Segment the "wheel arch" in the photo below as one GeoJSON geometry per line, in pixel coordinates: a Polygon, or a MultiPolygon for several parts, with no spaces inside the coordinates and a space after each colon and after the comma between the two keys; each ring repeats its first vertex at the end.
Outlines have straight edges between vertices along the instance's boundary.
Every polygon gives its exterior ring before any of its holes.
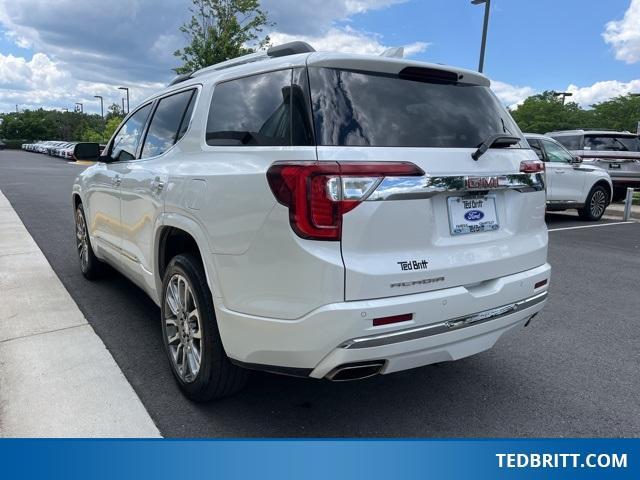
{"type": "Polygon", "coordinates": [[[597,180],[592,186],[587,195],[596,187],[598,186],[602,186],[607,191],[608,195],[608,204],[610,204],[612,200],[613,194],[613,189],[612,184],[602,177],[601,179],[597,180]]]}
{"type": "Polygon", "coordinates": [[[163,216],[155,234],[154,265],[156,290],[160,299],[164,273],[169,262],[176,254],[189,252],[197,255],[202,263],[211,293],[215,297],[218,291],[212,254],[205,236],[198,224],[192,219],[180,215],[171,214],[163,216]]]}

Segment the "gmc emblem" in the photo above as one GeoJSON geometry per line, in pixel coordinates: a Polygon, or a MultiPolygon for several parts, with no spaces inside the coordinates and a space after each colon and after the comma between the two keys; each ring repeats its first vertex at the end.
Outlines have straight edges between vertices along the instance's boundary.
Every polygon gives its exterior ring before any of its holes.
{"type": "Polygon", "coordinates": [[[470,190],[482,190],[498,188],[499,186],[499,181],[498,177],[466,177],[466,188],[470,190]]]}

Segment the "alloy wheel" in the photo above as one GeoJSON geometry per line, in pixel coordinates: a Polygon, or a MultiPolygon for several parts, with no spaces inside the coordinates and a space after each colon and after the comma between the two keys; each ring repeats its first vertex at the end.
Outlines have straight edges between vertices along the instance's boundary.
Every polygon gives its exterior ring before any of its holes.
{"type": "Polygon", "coordinates": [[[606,207],[606,194],[601,190],[596,190],[591,197],[590,206],[591,213],[594,217],[599,218],[603,214],[606,207]]]}
{"type": "Polygon", "coordinates": [[[200,316],[194,295],[187,279],[179,274],[174,274],[170,279],[167,286],[164,300],[165,306],[164,331],[173,364],[181,379],[188,383],[194,381],[200,369],[202,356],[202,333],[200,316]]]}
{"type": "Polygon", "coordinates": [[[76,212],[76,243],[82,271],[85,272],[87,269],[89,258],[89,244],[86,223],[84,216],[80,208],[78,208],[76,212]]]}

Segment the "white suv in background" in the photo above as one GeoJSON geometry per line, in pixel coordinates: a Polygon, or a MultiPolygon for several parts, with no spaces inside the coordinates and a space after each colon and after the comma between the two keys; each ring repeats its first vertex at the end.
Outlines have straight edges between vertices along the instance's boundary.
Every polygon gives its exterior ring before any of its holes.
{"type": "Polygon", "coordinates": [[[589,129],[591,130],[573,130],[550,132],[545,134],[562,144],[573,154],[582,159],[586,165],[602,168],[609,173],[614,187],[612,196],[614,201],[620,201],[625,198],[627,188],[640,188],[640,137],[636,134],[625,131],[601,130],[589,129]]]}
{"type": "Polygon", "coordinates": [[[525,325],[544,307],[549,283],[543,167],[510,116],[490,90],[488,79],[472,71],[394,58],[316,52],[304,42],[294,42],[184,75],[129,113],[108,144],[99,162],[80,174],[73,188],[77,243],[82,274],[94,279],[101,261],[108,262],[142,288],[161,308],[161,327],[169,362],[179,385],[190,399],[205,400],[231,394],[242,386],[247,368],[334,381],[356,379],[464,357],[489,349],[506,330],[525,325]]]}
{"type": "Polygon", "coordinates": [[[526,133],[525,137],[532,148],[545,164],[546,169],[547,211],[560,211],[568,209],[577,209],[581,218],[590,221],[600,220],[611,200],[613,192],[613,186],[609,174],[604,170],[593,165],[585,166],[579,157],[574,156],[556,140],[544,135],[526,133]]]}

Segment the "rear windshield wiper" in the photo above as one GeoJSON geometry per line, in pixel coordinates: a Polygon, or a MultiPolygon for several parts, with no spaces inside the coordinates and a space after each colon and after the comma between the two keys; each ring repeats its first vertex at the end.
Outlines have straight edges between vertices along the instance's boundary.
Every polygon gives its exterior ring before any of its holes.
{"type": "Polygon", "coordinates": [[[477,161],[489,148],[494,147],[505,147],[513,145],[521,141],[519,137],[503,134],[494,134],[489,137],[484,141],[480,145],[476,151],[472,154],[472,158],[477,161]]]}

